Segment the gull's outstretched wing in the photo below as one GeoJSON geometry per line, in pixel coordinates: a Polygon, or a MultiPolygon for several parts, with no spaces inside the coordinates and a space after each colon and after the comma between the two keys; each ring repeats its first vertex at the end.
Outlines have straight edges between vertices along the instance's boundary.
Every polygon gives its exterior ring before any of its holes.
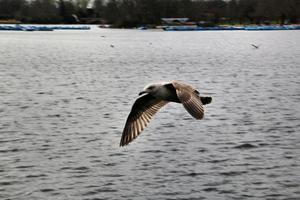
{"type": "Polygon", "coordinates": [[[201,99],[198,95],[199,93],[197,90],[190,86],[186,84],[181,83],[174,81],[172,83],[175,89],[176,89],[176,93],[178,97],[178,98],[185,108],[194,118],[198,119],[202,119],[204,115],[204,111],[203,106],[201,99]]]}
{"type": "Polygon", "coordinates": [[[151,119],[159,109],[168,103],[168,101],[164,101],[156,98],[149,94],[148,94],[140,96],[133,105],[130,113],[127,119],[122,135],[120,143],[120,147],[128,144],[136,138],[147,125],[150,121],[151,119]]]}

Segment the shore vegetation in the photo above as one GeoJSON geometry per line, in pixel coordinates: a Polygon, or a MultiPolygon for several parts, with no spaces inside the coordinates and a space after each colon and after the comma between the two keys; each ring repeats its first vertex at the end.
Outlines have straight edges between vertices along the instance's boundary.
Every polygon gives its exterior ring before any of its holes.
{"type": "Polygon", "coordinates": [[[87,24],[110,24],[116,27],[132,27],[152,25],[161,25],[162,21],[161,18],[188,18],[194,22],[203,22],[216,25],[225,24],[286,24],[299,23],[300,17],[300,0],[202,0],[0,0],[0,22],[5,23],[15,22],[18,23],[41,23],[46,24],[55,23],[72,24],[76,23],[87,24]]]}

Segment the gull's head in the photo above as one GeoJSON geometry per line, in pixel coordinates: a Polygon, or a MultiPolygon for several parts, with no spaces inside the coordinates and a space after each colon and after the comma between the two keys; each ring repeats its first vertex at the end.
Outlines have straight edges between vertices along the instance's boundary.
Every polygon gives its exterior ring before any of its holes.
{"type": "Polygon", "coordinates": [[[146,86],[143,90],[143,91],[140,92],[139,95],[146,94],[146,93],[151,94],[155,93],[164,83],[153,83],[155,84],[150,84],[146,86]]]}

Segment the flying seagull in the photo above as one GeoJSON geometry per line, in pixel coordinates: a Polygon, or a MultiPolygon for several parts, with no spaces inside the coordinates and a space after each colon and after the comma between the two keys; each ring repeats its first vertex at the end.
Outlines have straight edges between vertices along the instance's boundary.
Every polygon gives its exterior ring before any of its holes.
{"type": "Polygon", "coordinates": [[[259,47],[259,45],[250,44],[256,49],[260,48],[259,47]]]}
{"type": "Polygon", "coordinates": [[[174,102],[183,104],[184,108],[188,111],[190,115],[199,120],[203,118],[204,112],[203,105],[211,103],[212,97],[201,97],[199,92],[191,86],[177,81],[172,81],[170,82],[164,82],[147,85],[142,92],[139,93],[139,96],[134,103],[127,119],[122,135],[120,142],[120,146],[124,146],[128,144],[134,140],[142,131],[147,125],[158,110],[168,103],[170,102],[174,102]]]}

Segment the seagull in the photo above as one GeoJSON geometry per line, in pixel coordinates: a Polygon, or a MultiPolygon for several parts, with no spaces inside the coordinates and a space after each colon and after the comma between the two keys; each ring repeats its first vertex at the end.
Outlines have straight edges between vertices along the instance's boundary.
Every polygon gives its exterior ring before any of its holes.
{"type": "Polygon", "coordinates": [[[150,121],[153,116],[165,105],[170,102],[181,103],[190,115],[199,120],[204,117],[204,112],[203,105],[211,103],[212,99],[211,97],[202,97],[198,91],[191,86],[187,84],[176,81],[172,81],[170,82],[163,82],[151,84],[147,85],[144,90],[139,93],[139,96],[134,103],[126,121],[121,138],[120,142],[120,146],[123,146],[127,145],[135,139],[142,131],[147,125],[150,121]]]}
{"type": "Polygon", "coordinates": [[[250,44],[256,49],[260,48],[259,47],[259,45],[250,44]]]}

